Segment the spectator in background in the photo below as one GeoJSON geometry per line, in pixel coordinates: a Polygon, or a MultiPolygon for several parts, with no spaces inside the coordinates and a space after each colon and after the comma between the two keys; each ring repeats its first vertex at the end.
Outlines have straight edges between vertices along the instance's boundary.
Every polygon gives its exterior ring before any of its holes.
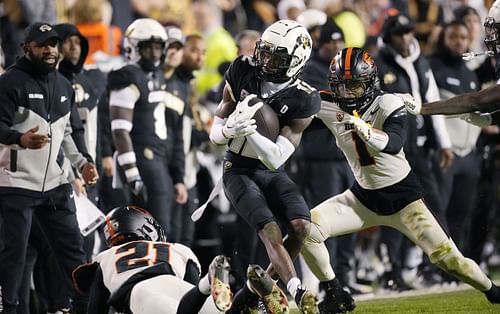
{"type": "Polygon", "coordinates": [[[421,47],[422,53],[424,55],[429,55],[434,51],[438,38],[438,36],[441,31],[441,26],[444,22],[443,8],[439,1],[435,0],[408,0],[408,16],[415,24],[415,37],[418,41],[421,47]]]}
{"type": "Polygon", "coordinates": [[[277,9],[278,19],[283,20],[283,19],[292,20],[296,20],[298,16],[302,12],[306,9],[306,7],[303,0],[280,0],[277,5],[277,9]]]}
{"type": "Polygon", "coordinates": [[[230,61],[234,60],[237,54],[237,49],[233,37],[222,26],[222,14],[220,9],[213,0],[194,0],[192,3],[192,8],[195,19],[196,30],[201,33],[206,44],[206,58],[205,63],[201,70],[196,73],[196,83],[198,95],[204,95],[210,89],[219,84],[222,79],[222,75],[218,71],[219,65],[226,61],[230,61]]]}
{"type": "MultiPolygon", "coordinates": [[[[422,55],[419,44],[413,34],[415,25],[404,13],[387,17],[381,35],[383,44],[380,48],[379,54],[375,58],[378,68],[381,89],[393,93],[409,93],[420,103],[427,101],[439,99],[439,91],[427,58],[422,55]]],[[[449,136],[444,125],[444,119],[440,116],[435,116],[431,119],[421,117],[409,116],[406,122],[407,140],[404,147],[406,157],[423,187],[425,199],[431,209],[444,221],[441,196],[438,189],[437,177],[439,173],[439,166],[433,164],[440,163],[441,168],[445,169],[450,166],[453,158],[449,136]]],[[[399,232],[383,226],[381,234],[381,248],[387,248],[389,263],[386,267],[386,272],[383,277],[383,285],[390,290],[407,290],[411,288],[402,278],[402,272],[406,259],[407,254],[405,248],[408,243],[399,232]]],[[[412,263],[411,268],[418,266],[419,262],[416,258],[412,263]]]]}
{"type": "MultiPolygon", "coordinates": [[[[448,169],[444,170],[439,186],[446,216],[446,222],[450,235],[459,249],[463,252],[469,237],[470,223],[476,200],[480,170],[480,157],[476,150],[476,144],[481,131],[479,127],[468,123],[457,117],[445,117],[445,125],[449,134],[454,134],[450,137],[455,160],[448,169]]],[[[439,90],[441,99],[447,99],[456,95],[479,90],[479,81],[474,72],[467,67],[465,62],[462,58],[462,54],[467,52],[470,42],[469,30],[464,23],[456,20],[444,25],[437,44],[436,53],[429,59],[439,90]]]]}
{"type": "Polygon", "coordinates": [[[197,157],[197,153],[208,141],[209,126],[211,121],[211,115],[205,107],[201,106],[194,88],[194,76],[193,72],[200,69],[203,64],[205,56],[205,45],[201,36],[193,34],[186,37],[184,48],[184,52],[181,65],[176,70],[176,74],[182,87],[181,95],[186,100],[186,108],[183,118],[183,129],[185,161],[185,174],[184,181],[188,190],[188,199],[186,203],[179,206],[177,218],[174,216],[174,221],[180,227],[176,236],[178,242],[188,246],[193,245],[195,227],[195,223],[192,221],[191,216],[195,209],[199,207],[199,201],[197,185],[197,175],[199,167],[197,157]]]}
{"type": "Polygon", "coordinates": [[[89,52],[84,64],[92,64],[110,57],[120,55],[120,48],[122,36],[120,28],[110,25],[108,21],[105,18],[104,9],[107,2],[104,0],[87,0],[83,1],[77,1],[73,9],[75,16],[75,24],[83,36],[85,36],[89,42],[89,52]],[[95,56],[96,52],[100,52],[101,56],[95,56]]]}
{"type": "MultiPolygon", "coordinates": [[[[10,171],[0,173],[0,218],[3,222],[2,230],[3,246],[0,252],[0,285],[2,289],[2,303],[4,313],[16,313],[19,289],[25,264],[26,252],[32,220],[36,218],[50,243],[64,276],[64,288],[72,290],[71,272],[80,264],[86,262],[83,246],[83,240],[76,220],[74,199],[70,187],[56,160],[59,150],[62,149],[74,167],[78,169],[87,184],[96,184],[98,177],[97,168],[78,152],[72,138],[69,117],[74,97],[74,92],[69,81],[55,70],[59,56],[58,45],[60,38],[51,25],[47,23],[33,23],[25,30],[24,49],[25,55],[17,61],[15,66],[0,77],[0,96],[2,105],[0,111],[0,139],[1,163],[10,171]],[[14,120],[15,114],[25,118],[14,120]],[[45,103],[50,101],[50,106],[46,108],[45,103]]],[[[74,309],[78,313],[86,313],[85,300],[75,291],[73,295],[74,309]]]]}
{"type": "Polygon", "coordinates": [[[327,22],[327,16],[324,12],[314,9],[307,9],[299,14],[296,19],[298,23],[302,24],[309,32],[313,41],[313,50],[318,48],[318,41],[320,36],[321,26],[327,22]]]}
{"type": "Polygon", "coordinates": [[[51,0],[6,0],[2,2],[4,15],[0,21],[0,36],[5,56],[5,68],[15,63],[17,57],[23,54],[21,46],[23,42],[23,31],[28,24],[41,21],[45,21],[52,24],[56,22],[56,14],[55,1],[51,0]]]}

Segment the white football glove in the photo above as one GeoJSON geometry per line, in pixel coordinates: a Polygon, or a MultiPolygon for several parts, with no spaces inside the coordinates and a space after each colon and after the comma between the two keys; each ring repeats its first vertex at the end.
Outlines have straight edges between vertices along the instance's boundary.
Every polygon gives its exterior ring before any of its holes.
{"type": "Polygon", "coordinates": [[[411,94],[407,93],[396,93],[396,95],[400,97],[403,100],[406,110],[410,113],[414,115],[418,115],[421,111],[422,105],[421,103],[416,101],[415,99],[411,94]]]}
{"type": "Polygon", "coordinates": [[[224,137],[228,139],[242,137],[255,133],[257,127],[254,119],[249,119],[242,121],[230,116],[222,128],[222,133],[224,137]]]}
{"type": "Polygon", "coordinates": [[[249,103],[252,99],[257,97],[258,96],[254,94],[250,94],[244,99],[238,103],[234,111],[230,116],[235,115],[235,119],[238,121],[243,121],[247,120],[252,119],[257,111],[263,106],[263,102],[259,102],[249,107],[249,103]]]}
{"type": "Polygon", "coordinates": [[[354,116],[352,116],[349,121],[350,124],[353,124],[354,129],[353,130],[366,142],[370,141],[371,135],[371,128],[365,121],[358,117],[354,116]]]}
{"type": "Polygon", "coordinates": [[[352,115],[349,122],[353,125],[353,131],[368,145],[374,149],[381,151],[387,146],[389,138],[385,132],[374,129],[370,125],[360,118],[352,115]]]}
{"type": "Polygon", "coordinates": [[[461,119],[471,124],[475,125],[479,127],[483,127],[491,125],[492,121],[492,117],[490,113],[472,112],[471,113],[465,114],[460,116],[461,119]]]}

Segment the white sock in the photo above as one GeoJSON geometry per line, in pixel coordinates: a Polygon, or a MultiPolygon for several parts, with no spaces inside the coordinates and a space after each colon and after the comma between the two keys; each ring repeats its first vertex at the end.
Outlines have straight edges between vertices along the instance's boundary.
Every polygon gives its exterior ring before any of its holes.
{"type": "Polygon", "coordinates": [[[292,279],[291,278],[287,284],[287,289],[292,296],[295,297],[298,288],[301,284],[301,280],[299,279],[300,278],[294,277],[292,279]]]}
{"type": "Polygon", "coordinates": [[[211,291],[210,284],[208,277],[208,274],[201,278],[198,284],[198,289],[202,294],[206,295],[210,295],[210,289],[211,291]]]}

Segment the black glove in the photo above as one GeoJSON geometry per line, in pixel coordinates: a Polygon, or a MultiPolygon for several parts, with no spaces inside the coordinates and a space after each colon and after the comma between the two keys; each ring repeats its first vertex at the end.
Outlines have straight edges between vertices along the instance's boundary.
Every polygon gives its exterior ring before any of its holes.
{"type": "Polygon", "coordinates": [[[138,206],[142,207],[146,207],[147,201],[147,192],[146,187],[143,182],[141,178],[138,178],[129,182],[128,183],[128,184],[132,193],[131,197],[132,199],[132,203],[138,206]]]}

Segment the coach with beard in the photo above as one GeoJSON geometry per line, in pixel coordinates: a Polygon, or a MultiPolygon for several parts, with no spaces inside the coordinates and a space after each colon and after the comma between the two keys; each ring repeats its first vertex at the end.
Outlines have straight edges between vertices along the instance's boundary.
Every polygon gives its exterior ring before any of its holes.
{"type": "MultiPolygon", "coordinates": [[[[59,55],[58,48],[61,39],[51,25],[46,23],[34,23],[26,28],[23,47],[24,55],[0,77],[0,224],[0,311],[4,313],[16,313],[16,308],[19,301],[18,291],[22,278],[31,226],[32,223],[38,223],[51,246],[65,278],[63,288],[72,289],[71,278],[72,270],[86,261],[82,239],[76,219],[74,198],[71,187],[57,161],[58,152],[62,149],[74,168],[79,170],[87,184],[92,185],[96,183],[98,177],[96,168],[77,149],[71,137],[70,113],[74,98],[74,92],[70,82],[56,70],[59,55]]],[[[85,312],[85,300],[75,292],[73,296],[75,313],[85,312]]]]}

